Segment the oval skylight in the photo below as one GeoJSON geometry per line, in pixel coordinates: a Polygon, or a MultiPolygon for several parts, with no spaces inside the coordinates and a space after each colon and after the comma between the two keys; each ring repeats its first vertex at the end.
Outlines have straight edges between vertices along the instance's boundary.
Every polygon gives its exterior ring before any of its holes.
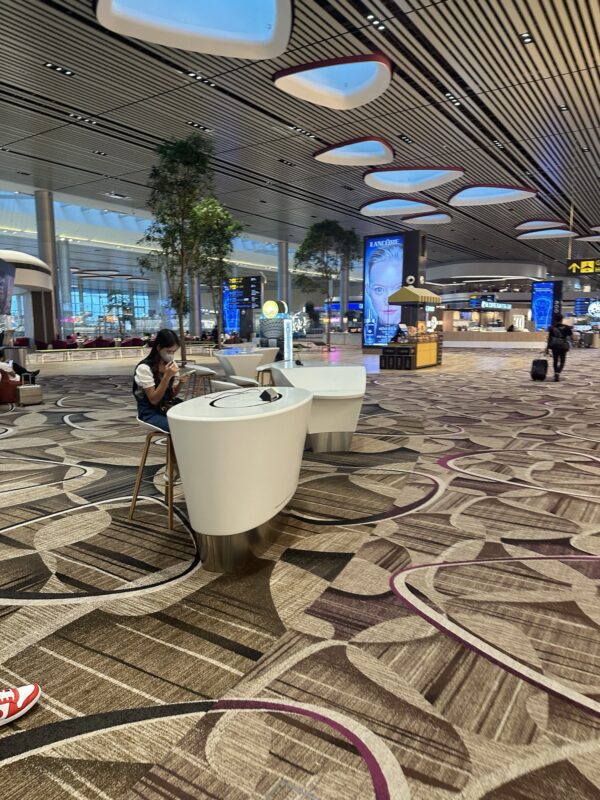
{"type": "Polygon", "coordinates": [[[365,183],[372,187],[383,191],[405,193],[423,190],[439,186],[462,177],[464,173],[463,169],[456,167],[407,167],[405,168],[389,168],[381,170],[371,170],[364,174],[365,183]]]}
{"type": "Polygon", "coordinates": [[[558,220],[546,219],[528,219],[515,226],[515,229],[523,231],[544,229],[557,228],[566,228],[568,224],[558,220]]]}
{"type": "Polygon", "coordinates": [[[441,213],[422,214],[411,217],[405,219],[404,222],[412,226],[427,225],[433,225],[444,224],[452,221],[452,216],[446,213],[440,212],[441,213]]]}
{"type": "Polygon", "coordinates": [[[600,242],[600,233],[599,233],[591,235],[580,237],[577,238],[577,241],[584,242],[600,242]]]}
{"type": "Polygon", "coordinates": [[[291,31],[292,21],[291,0],[173,0],[98,0],[96,12],[99,23],[118,34],[188,51],[246,59],[265,59],[277,57],[286,50],[291,31]]]}
{"type": "Polygon", "coordinates": [[[378,216],[409,216],[430,212],[437,211],[437,208],[432,204],[413,198],[389,197],[381,200],[373,201],[364,205],[360,209],[360,213],[364,215],[373,217],[378,216]]]}
{"type": "Polygon", "coordinates": [[[347,110],[361,106],[375,99],[388,88],[391,78],[391,65],[389,59],[381,53],[343,57],[310,63],[282,70],[273,75],[273,81],[276,87],[295,97],[326,107],[341,110],[347,110]]]}
{"type": "Polygon", "coordinates": [[[389,163],[395,156],[392,146],[383,139],[376,137],[367,137],[351,140],[327,147],[314,153],[314,158],[320,162],[348,166],[368,166],[389,163]]]}
{"type": "Polygon", "coordinates": [[[516,237],[519,240],[544,239],[573,238],[579,235],[575,232],[567,229],[557,228],[550,228],[552,229],[530,231],[523,233],[516,237]]]}
{"type": "Polygon", "coordinates": [[[459,207],[489,205],[516,201],[534,197],[536,193],[534,189],[528,187],[501,185],[472,185],[459,190],[452,195],[448,201],[451,206],[459,207]]]}

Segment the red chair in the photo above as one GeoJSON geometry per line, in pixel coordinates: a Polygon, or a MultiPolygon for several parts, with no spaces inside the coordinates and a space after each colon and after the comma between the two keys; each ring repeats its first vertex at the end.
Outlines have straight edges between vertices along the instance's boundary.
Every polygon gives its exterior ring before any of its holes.
{"type": "Polygon", "coordinates": [[[40,341],[41,340],[36,340],[35,342],[36,348],[39,352],[40,351],[48,350],[49,346],[50,345],[46,342],[40,341]]]}
{"type": "Polygon", "coordinates": [[[30,341],[28,337],[18,337],[14,339],[14,346],[17,347],[24,347],[29,348],[29,345],[30,341]]]}
{"type": "Polygon", "coordinates": [[[52,341],[51,345],[53,350],[63,350],[67,349],[68,345],[67,341],[58,339],[56,339],[52,341]]]}
{"type": "Polygon", "coordinates": [[[11,381],[9,377],[8,372],[4,370],[0,370],[0,404],[15,404],[17,400],[17,388],[21,382],[11,381]]]}

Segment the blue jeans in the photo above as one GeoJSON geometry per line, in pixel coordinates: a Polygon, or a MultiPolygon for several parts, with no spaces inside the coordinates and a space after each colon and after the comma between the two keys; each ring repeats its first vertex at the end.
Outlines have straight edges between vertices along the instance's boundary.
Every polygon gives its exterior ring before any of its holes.
{"type": "Polygon", "coordinates": [[[150,404],[146,397],[142,399],[138,399],[138,418],[168,433],[170,432],[168,420],[166,414],[161,413],[158,409],[150,404]]]}

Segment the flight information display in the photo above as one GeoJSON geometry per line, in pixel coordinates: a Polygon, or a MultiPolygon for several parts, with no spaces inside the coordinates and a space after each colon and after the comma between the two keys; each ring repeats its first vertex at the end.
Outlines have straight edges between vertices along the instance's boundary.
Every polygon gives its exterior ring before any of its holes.
{"type": "Polygon", "coordinates": [[[223,315],[224,329],[226,333],[239,332],[240,328],[240,310],[260,309],[262,305],[262,276],[256,276],[230,277],[223,281],[223,315]]]}

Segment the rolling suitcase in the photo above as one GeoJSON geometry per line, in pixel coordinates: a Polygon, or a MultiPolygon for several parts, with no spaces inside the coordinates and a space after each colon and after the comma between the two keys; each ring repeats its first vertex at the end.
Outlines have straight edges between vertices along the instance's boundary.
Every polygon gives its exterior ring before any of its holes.
{"type": "Polygon", "coordinates": [[[546,358],[539,358],[533,360],[531,368],[531,376],[532,380],[537,381],[544,381],[546,378],[548,370],[548,362],[546,358]]]}

